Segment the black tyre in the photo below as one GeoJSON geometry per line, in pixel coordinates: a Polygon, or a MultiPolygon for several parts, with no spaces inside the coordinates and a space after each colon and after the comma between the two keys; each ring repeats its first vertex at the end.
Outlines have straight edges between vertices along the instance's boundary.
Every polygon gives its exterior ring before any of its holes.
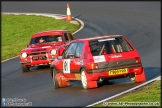
{"type": "Polygon", "coordinates": [[[109,83],[109,79],[105,79],[101,82],[104,84],[105,84],[109,83]]]}
{"type": "Polygon", "coordinates": [[[25,67],[22,63],[21,65],[22,71],[24,72],[28,72],[30,68],[26,66],[25,67]]]}
{"type": "Polygon", "coordinates": [[[56,75],[56,71],[53,67],[52,72],[53,70],[53,77],[54,87],[55,89],[59,88],[58,79],[57,81],[56,75]]]}
{"type": "Polygon", "coordinates": [[[88,89],[88,83],[85,70],[83,68],[81,71],[81,80],[82,86],[84,89],[88,89]]]}

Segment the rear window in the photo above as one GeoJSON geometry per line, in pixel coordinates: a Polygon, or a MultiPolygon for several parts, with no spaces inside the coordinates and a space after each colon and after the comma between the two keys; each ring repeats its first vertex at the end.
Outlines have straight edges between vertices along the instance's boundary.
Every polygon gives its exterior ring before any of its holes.
{"type": "Polygon", "coordinates": [[[97,40],[93,40],[89,41],[91,52],[93,56],[96,56],[106,54],[110,54],[122,52],[127,52],[133,50],[131,46],[125,41],[123,37],[119,37],[115,38],[106,38],[97,40]]]}

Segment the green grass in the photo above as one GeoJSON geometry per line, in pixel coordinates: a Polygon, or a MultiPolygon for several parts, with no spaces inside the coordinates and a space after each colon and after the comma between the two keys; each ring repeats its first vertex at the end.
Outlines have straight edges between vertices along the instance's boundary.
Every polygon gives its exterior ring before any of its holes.
{"type": "MultiPolygon", "coordinates": [[[[130,92],[126,94],[115,98],[111,100],[109,100],[105,102],[98,104],[92,107],[125,107],[127,106],[131,107],[129,105],[124,102],[149,102],[149,104],[151,104],[152,101],[153,103],[154,104],[149,106],[151,106],[157,107],[161,106],[161,81],[156,81],[152,82],[152,83],[138,89],[130,92]],[[122,104],[120,106],[119,103],[120,103],[122,104]],[[155,105],[159,105],[160,106],[155,106],[155,105]],[[114,105],[115,104],[117,104],[119,105],[115,105],[114,105]],[[114,103],[113,102],[117,102],[115,103],[114,103]],[[112,104],[112,103],[114,104],[113,105],[112,104]]],[[[144,106],[147,107],[148,107],[148,106],[144,106]]],[[[133,106],[135,106],[134,104],[133,106]]]]}
{"type": "Polygon", "coordinates": [[[69,21],[59,20],[53,18],[41,16],[37,16],[31,15],[30,16],[26,15],[9,15],[1,14],[1,61],[12,57],[17,56],[21,49],[24,49],[29,42],[32,35],[33,34],[37,32],[48,30],[57,29],[61,29],[68,30],[72,33],[78,29],[79,27],[79,25],[75,25],[70,23],[69,21]]]}

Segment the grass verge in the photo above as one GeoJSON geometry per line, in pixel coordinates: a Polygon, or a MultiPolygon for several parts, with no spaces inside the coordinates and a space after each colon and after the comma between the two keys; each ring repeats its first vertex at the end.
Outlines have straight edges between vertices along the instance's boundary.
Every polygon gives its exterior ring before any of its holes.
{"type": "Polygon", "coordinates": [[[155,81],[145,86],[138,89],[132,91],[123,95],[112,99],[96,105],[92,107],[131,107],[129,106],[134,107],[144,106],[147,107],[160,107],[161,105],[161,80],[156,80],[158,81],[155,81]]]}
{"type": "Polygon", "coordinates": [[[37,32],[56,29],[61,29],[68,30],[72,33],[78,29],[80,25],[76,25],[69,22],[70,21],[59,20],[52,18],[43,16],[25,15],[9,15],[1,14],[1,26],[2,30],[1,35],[1,61],[12,57],[17,56],[20,51],[20,50],[25,48],[27,43],[29,43],[29,41],[32,35],[33,34],[37,32]]]}

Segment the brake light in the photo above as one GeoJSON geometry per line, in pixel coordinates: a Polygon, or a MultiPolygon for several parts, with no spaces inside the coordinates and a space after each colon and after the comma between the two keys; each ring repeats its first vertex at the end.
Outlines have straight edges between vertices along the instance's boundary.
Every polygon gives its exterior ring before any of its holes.
{"type": "Polygon", "coordinates": [[[136,57],[135,60],[136,58],[136,63],[140,63],[141,61],[140,57],[136,57]]]}
{"type": "Polygon", "coordinates": [[[90,66],[91,69],[97,69],[98,68],[98,64],[96,63],[91,63],[90,66]]]}

